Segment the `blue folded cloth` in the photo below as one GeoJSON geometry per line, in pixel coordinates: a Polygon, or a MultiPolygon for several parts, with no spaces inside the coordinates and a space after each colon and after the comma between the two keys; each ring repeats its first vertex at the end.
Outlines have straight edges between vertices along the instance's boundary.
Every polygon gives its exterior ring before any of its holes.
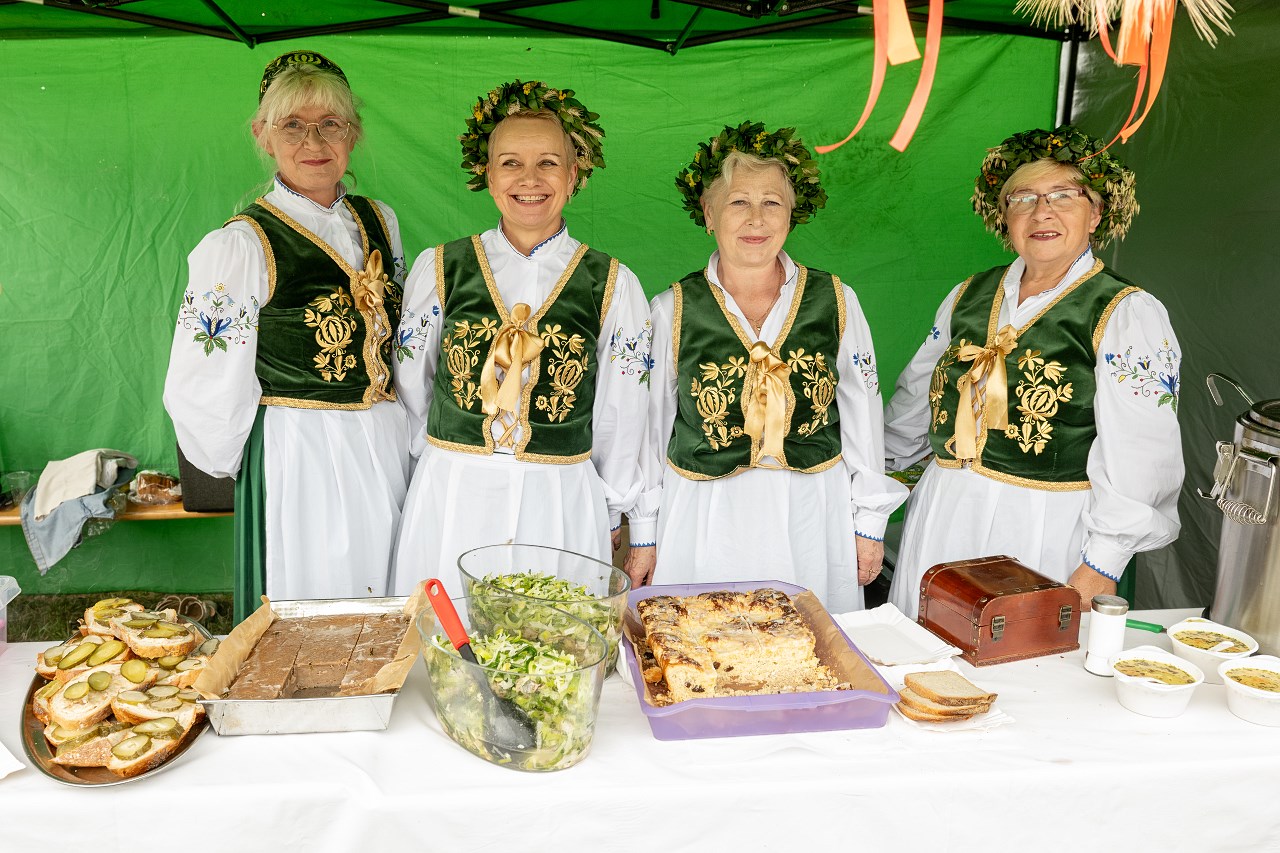
{"type": "Polygon", "coordinates": [[[26,495],[21,507],[21,521],[23,532],[40,574],[43,575],[82,542],[85,523],[94,518],[115,518],[115,510],[109,501],[119,488],[128,484],[133,476],[135,469],[131,467],[120,467],[113,485],[104,488],[100,487],[92,494],[63,501],[41,520],[36,520],[34,508],[39,484],[26,495]]]}

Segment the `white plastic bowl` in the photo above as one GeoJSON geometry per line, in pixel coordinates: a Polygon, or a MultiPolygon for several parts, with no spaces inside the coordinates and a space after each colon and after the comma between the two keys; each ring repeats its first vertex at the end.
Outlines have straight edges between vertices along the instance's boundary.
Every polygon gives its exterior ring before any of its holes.
{"type": "Polygon", "coordinates": [[[1228,673],[1235,669],[1254,668],[1280,673],[1280,658],[1268,655],[1260,655],[1252,657],[1222,662],[1217,673],[1227,689],[1227,704],[1230,711],[1238,717],[1250,722],[1267,726],[1280,726],[1280,692],[1274,692],[1244,685],[1230,678],[1228,673]]]}
{"type": "Polygon", "coordinates": [[[1136,713],[1150,717],[1165,718],[1178,716],[1184,712],[1196,687],[1204,681],[1204,673],[1197,666],[1162,649],[1152,646],[1140,646],[1111,656],[1110,661],[1112,667],[1124,660],[1144,660],[1169,664],[1182,670],[1194,679],[1192,683],[1183,685],[1170,685],[1148,678],[1130,676],[1118,671],[1113,671],[1118,700],[1122,706],[1136,713]]]}
{"type": "Polygon", "coordinates": [[[1174,654],[1194,664],[1204,672],[1206,683],[1217,684],[1223,683],[1218,673],[1219,665],[1224,661],[1239,659],[1257,653],[1259,646],[1258,642],[1244,632],[1206,619],[1192,618],[1181,621],[1166,630],[1174,654]],[[1178,640],[1175,635],[1178,631],[1197,630],[1209,631],[1227,636],[1245,643],[1248,647],[1247,651],[1230,653],[1224,652],[1213,652],[1188,645],[1178,640]]]}

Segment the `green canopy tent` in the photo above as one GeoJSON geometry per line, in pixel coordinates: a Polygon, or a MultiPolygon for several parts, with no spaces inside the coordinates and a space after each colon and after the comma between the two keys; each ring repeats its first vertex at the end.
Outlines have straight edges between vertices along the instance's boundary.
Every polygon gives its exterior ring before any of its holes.
{"type": "MultiPolygon", "coordinates": [[[[0,469],[34,469],[92,446],[132,451],[149,467],[174,469],[173,432],[159,402],[174,320],[185,281],[185,255],[200,238],[251,199],[271,172],[255,152],[247,125],[261,68],[274,54],[299,47],[319,50],[340,63],[362,99],[368,134],[351,162],[359,192],[384,199],[398,211],[409,259],[428,246],[493,225],[490,199],[466,191],[456,139],[473,98],[504,78],[539,78],[576,89],[581,100],[603,115],[607,166],[565,211],[575,235],[624,259],[652,294],[704,261],[713,245],[683,215],[671,181],[699,140],[746,117],[797,128],[810,145],[839,141],[854,123],[866,97],[872,50],[869,10],[851,3],[641,0],[475,3],[478,14],[444,14],[444,4],[417,0],[263,4],[161,1],[0,3],[0,79],[9,126],[0,145],[4,218],[0,295],[0,469]]],[[[1039,30],[1012,13],[1010,0],[950,0],[936,84],[923,122],[905,155],[886,146],[916,83],[919,62],[891,68],[877,108],[861,135],[821,161],[831,204],[789,240],[788,250],[807,263],[837,272],[854,286],[873,327],[884,394],[930,327],[939,300],[962,277],[1008,257],[971,212],[968,197],[983,150],[1018,129],[1051,124],[1067,109],[1082,33],[1039,30]]],[[[0,564],[30,593],[135,587],[200,592],[230,588],[230,521],[203,520],[121,525],[73,552],[46,577],[38,576],[17,528],[0,528],[0,564]]],[[[1112,103],[1084,126],[1100,135],[1120,126],[1112,103]]],[[[1131,98],[1131,70],[1111,75],[1111,87],[1131,98]]],[[[918,21],[926,4],[911,3],[918,21]]]]}

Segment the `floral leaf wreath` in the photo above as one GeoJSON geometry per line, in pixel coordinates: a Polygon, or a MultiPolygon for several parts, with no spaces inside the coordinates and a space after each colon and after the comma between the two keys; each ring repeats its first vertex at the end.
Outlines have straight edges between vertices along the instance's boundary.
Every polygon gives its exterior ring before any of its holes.
{"type": "Polygon", "coordinates": [[[692,162],[676,176],[675,183],[684,200],[683,207],[698,226],[705,226],[705,219],[701,204],[702,195],[721,173],[724,160],[731,151],[736,150],[766,159],[776,160],[783,166],[797,196],[791,215],[791,226],[807,223],[817,210],[825,206],[828,196],[821,186],[818,166],[810,152],[796,135],[796,128],[784,127],[773,133],[766,132],[763,123],[747,121],[736,127],[726,126],[718,135],[699,145],[692,162]]]}
{"type": "Polygon", "coordinates": [[[349,86],[347,79],[339,66],[320,54],[313,51],[291,51],[280,56],[271,61],[266,67],[259,88],[259,102],[261,102],[271,84],[278,75],[287,68],[298,65],[312,65],[320,69],[334,74],[349,86]]]}
{"type": "Polygon", "coordinates": [[[589,111],[574,96],[574,90],[551,88],[539,81],[524,82],[517,80],[501,85],[478,99],[466,124],[467,132],[459,137],[463,153],[462,168],[472,174],[467,186],[474,191],[486,190],[489,136],[503,118],[547,110],[553,114],[575,147],[578,178],[574,193],[584,187],[594,168],[605,166],[601,140],[606,134],[596,122],[600,115],[589,111]]]}
{"type": "Polygon", "coordinates": [[[999,198],[1009,177],[1021,166],[1043,158],[1079,168],[1084,178],[1083,185],[1094,189],[1105,201],[1101,219],[1093,235],[1094,244],[1101,249],[1115,239],[1123,239],[1140,208],[1135,197],[1136,175],[1116,158],[1105,151],[1106,144],[1070,125],[1064,125],[1054,130],[1035,129],[1017,134],[1003,141],[999,147],[988,150],[975,184],[972,200],[974,211],[982,217],[988,231],[999,235],[1009,247],[1007,224],[999,207],[999,198]]]}

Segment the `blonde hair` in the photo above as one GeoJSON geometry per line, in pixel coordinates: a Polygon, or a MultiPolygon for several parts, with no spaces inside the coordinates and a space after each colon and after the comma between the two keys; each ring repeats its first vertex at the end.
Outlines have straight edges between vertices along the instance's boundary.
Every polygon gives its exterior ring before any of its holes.
{"type": "Polygon", "coordinates": [[[310,64],[291,65],[278,74],[269,87],[251,120],[256,135],[261,139],[267,129],[281,119],[308,107],[315,106],[351,123],[350,138],[353,147],[363,136],[363,128],[359,113],[359,103],[345,82],[334,73],[310,64]]]}
{"type": "Polygon", "coordinates": [[[783,198],[789,214],[795,205],[796,194],[783,163],[775,158],[764,158],[734,149],[727,154],[723,161],[720,173],[703,192],[701,200],[704,211],[718,208],[722,203],[729,190],[737,170],[742,169],[748,174],[756,174],[775,169],[780,173],[783,179],[783,198]]]}
{"type": "Polygon", "coordinates": [[[488,137],[489,142],[505,120],[510,119],[532,119],[546,121],[555,127],[560,133],[563,139],[567,166],[575,164],[579,166],[580,170],[584,167],[590,168],[589,155],[587,160],[580,156],[572,139],[565,130],[560,118],[551,110],[543,108],[536,110],[524,109],[510,114],[496,124],[488,137]]]}
{"type": "Polygon", "coordinates": [[[1017,188],[1021,185],[1028,185],[1060,174],[1065,176],[1072,182],[1081,186],[1086,192],[1091,203],[1095,209],[1102,211],[1103,200],[1100,194],[1086,183],[1086,178],[1079,168],[1072,164],[1046,158],[1042,158],[1023,165],[1014,171],[1005,182],[998,196],[999,211],[1002,217],[1007,217],[1007,192],[1017,188]]]}

